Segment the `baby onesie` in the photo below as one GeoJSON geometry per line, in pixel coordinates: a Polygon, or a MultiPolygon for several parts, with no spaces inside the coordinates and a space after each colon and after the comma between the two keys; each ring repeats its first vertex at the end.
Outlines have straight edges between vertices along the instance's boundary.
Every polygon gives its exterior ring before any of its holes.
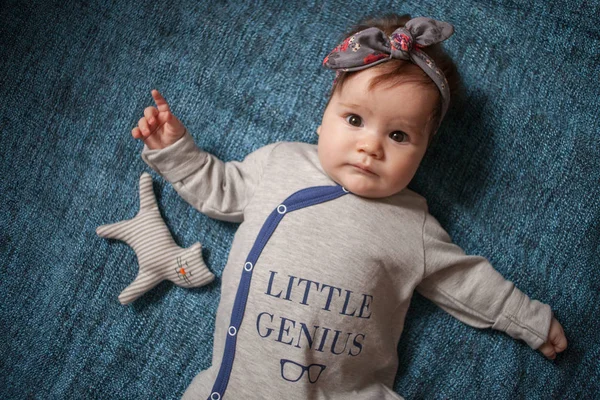
{"type": "Polygon", "coordinates": [[[466,324],[480,328],[494,328],[522,340],[535,349],[546,341],[552,314],[549,306],[531,299],[499,274],[484,257],[465,255],[428,211],[425,199],[408,189],[384,199],[369,199],[354,195],[328,177],[319,163],[316,144],[279,142],[258,149],[241,161],[224,162],[197,147],[188,131],[180,140],[165,149],[153,151],[144,145],[142,159],[168,181],[189,204],[210,217],[239,223],[222,277],[221,297],[216,316],[212,366],[195,377],[184,394],[183,399],[231,399],[250,398],[273,399],[402,399],[392,388],[398,365],[397,347],[413,292],[417,291],[466,324]]]}

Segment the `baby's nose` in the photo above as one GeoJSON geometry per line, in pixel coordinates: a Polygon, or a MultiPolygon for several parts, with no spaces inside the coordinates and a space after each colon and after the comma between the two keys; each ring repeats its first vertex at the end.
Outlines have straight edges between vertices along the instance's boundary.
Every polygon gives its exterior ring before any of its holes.
{"type": "Polygon", "coordinates": [[[381,158],[383,152],[382,145],[379,139],[370,137],[366,137],[358,142],[358,152],[365,153],[372,157],[377,159],[381,158]]]}

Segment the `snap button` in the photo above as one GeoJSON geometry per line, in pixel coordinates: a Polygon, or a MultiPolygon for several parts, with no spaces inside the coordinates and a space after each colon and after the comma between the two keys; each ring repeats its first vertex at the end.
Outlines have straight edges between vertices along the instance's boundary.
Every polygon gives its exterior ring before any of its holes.
{"type": "Polygon", "coordinates": [[[230,336],[235,336],[237,332],[237,330],[234,326],[230,326],[228,332],[230,336]]]}
{"type": "Polygon", "coordinates": [[[216,392],[213,392],[211,395],[211,399],[214,400],[220,400],[220,394],[216,392]]]}
{"type": "Polygon", "coordinates": [[[343,191],[347,193],[349,193],[349,191],[344,187],[342,187],[343,191]]]}
{"type": "Polygon", "coordinates": [[[282,204],[277,207],[277,210],[279,214],[283,214],[287,211],[287,207],[283,204],[282,204]]]}
{"type": "Polygon", "coordinates": [[[244,269],[247,271],[251,271],[253,267],[253,264],[250,262],[246,262],[244,266],[244,269]]]}

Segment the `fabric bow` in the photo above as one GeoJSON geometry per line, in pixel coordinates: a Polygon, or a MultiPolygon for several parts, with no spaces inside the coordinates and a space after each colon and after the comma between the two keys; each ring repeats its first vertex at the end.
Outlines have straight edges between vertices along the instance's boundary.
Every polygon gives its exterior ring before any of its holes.
{"type": "Polygon", "coordinates": [[[361,31],[347,38],[330,53],[323,61],[323,65],[329,69],[341,71],[356,71],[368,68],[394,58],[410,61],[419,66],[434,82],[438,87],[442,96],[442,109],[441,122],[447,110],[450,100],[450,94],[445,76],[428,55],[419,49],[444,41],[454,33],[454,26],[448,23],[425,17],[418,17],[408,21],[404,26],[395,30],[390,37],[378,28],[372,27],[361,31]]]}
{"type": "Polygon", "coordinates": [[[351,71],[367,68],[371,64],[379,63],[387,59],[392,58],[407,60],[411,60],[411,52],[415,48],[421,48],[444,41],[454,33],[454,27],[448,23],[424,17],[418,17],[408,21],[404,26],[395,30],[389,38],[380,29],[373,27],[363,30],[347,38],[326,57],[323,63],[327,68],[351,71]]]}

